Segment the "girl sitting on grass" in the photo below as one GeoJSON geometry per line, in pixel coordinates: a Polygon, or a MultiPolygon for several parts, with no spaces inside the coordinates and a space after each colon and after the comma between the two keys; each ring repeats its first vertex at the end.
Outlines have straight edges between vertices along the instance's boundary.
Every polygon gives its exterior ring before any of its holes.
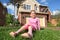
{"type": "Polygon", "coordinates": [[[20,29],[15,32],[10,32],[10,34],[13,38],[14,37],[20,33],[25,30],[28,30],[28,32],[21,34],[22,37],[31,38],[33,37],[33,33],[31,32],[38,30],[40,30],[40,24],[39,20],[36,16],[36,13],[33,9],[30,14],[30,18],[28,19],[28,23],[27,23],[20,28],[20,29]]]}

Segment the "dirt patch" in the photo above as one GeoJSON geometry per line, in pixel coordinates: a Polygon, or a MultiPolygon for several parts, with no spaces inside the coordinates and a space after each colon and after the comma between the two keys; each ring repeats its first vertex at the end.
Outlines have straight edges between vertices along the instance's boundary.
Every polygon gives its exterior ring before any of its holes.
{"type": "Polygon", "coordinates": [[[47,27],[47,29],[58,30],[60,30],[60,27],[47,27]]]}

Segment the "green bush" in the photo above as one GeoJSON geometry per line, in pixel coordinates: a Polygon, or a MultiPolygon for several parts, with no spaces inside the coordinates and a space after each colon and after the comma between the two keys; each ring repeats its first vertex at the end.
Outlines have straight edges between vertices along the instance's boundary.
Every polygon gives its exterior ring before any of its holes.
{"type": "Polygon", "coordinates": [[[6,17],[6,26],[15,26],[19,25],[19,23],[17,19],[15,19],[13,15],[9,14],[7,14],[6,17]]]}
{"type": "Polygon", "coordinates": [[[13,22],[14,27],[15,26],[19,26],[20,24],[18,20],[16,18],[13,22]]]}
{"type": "Polygon", "coordinates": [[[60,26],[60,20],[57,25],[59,28],[60,26]]]}
{"type": "Polygon", "coordinates": [[[11,14],[7,14],[6,17],[6,25],[10,25],[8,24],[13,23],[13,16],[11,14]]]}

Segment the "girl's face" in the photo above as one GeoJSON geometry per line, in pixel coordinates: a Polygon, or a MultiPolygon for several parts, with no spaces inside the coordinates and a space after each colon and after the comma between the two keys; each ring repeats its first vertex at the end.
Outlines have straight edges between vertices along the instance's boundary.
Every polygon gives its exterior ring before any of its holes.
{"type": "Polygon", "coordinates": [[[33,19],[34,18],[36,17],[36,14],[33,10],[30,15],[33,19]]]}

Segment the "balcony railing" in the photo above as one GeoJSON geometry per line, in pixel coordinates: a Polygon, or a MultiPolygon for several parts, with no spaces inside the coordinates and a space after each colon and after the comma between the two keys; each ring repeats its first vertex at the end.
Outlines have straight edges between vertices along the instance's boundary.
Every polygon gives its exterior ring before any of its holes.
{"type": "Polygon", "coordinates": [[[48,7],[46,6],[40,6],[40,9],[39,9],[41,13],[47,13],[48,11],[48,7]]]}

